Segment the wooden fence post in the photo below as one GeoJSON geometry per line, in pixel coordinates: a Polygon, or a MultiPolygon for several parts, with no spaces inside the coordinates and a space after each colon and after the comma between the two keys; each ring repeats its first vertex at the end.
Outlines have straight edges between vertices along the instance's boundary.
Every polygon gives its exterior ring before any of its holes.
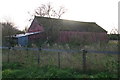
{"type": "Polygon", "coordinates": [[[82,51],[83,53],[83,72],[85,73],[87,68],[86,63],[86,55],[87,51],[83,49],[82,51]]]}
{"type": "Polygon", "coordinates": [[[10,62],[9,55],[10,55],[11,47],[8,47],[8,49],[7,60],[8,64],[10,62]]]}
{"type": "Polygon", "coordinates": [[[27,56],[29,56],[28,49],[28,45],[26,48],[26,58],[30,58],[27,56]]]}
{"type": "Polygon", "coordinates": [[[28,48],[27,46],[26,51],[27,57],[28,55],[28,48]]]}
{"type": "Polygon", "coordinates": [[[60,52],[58,52],[58,66],[60,69],[60,52]]]}
{"type": "Polygon", "coordinates": [[[38,64],[40,64],[40,56],[41,46],[38,50],[38,64]]]}

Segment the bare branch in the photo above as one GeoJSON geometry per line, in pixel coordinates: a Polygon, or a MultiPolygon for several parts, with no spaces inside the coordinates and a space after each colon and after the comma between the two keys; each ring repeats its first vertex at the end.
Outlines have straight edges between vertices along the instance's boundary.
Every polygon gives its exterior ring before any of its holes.
{"type": "Polygon", "coordinates": [[[66,10],[62,5],[58,11],[57,11],[53,8],[50,2],[49,3],[45,5],[46,4],[43,4],[35,10],[35,15],[41,16],[44,17],[45,16],[50,18],[51,17],[61,18],[61,17],[66,11],[66,10]]]}
{"type": "Polygon", "coordinates": [[[62,18],[61,17],[66,11],[66,9],[65,8],[61,6],[59,10],[57,16],[58,14],[58,18],[62,18]]]}

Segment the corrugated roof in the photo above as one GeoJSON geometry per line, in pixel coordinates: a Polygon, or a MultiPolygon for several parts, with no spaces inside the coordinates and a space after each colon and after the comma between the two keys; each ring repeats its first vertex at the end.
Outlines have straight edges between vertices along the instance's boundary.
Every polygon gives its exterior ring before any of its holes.
{"type": "Polygon", "coordinates": [[[34,20],[38,20],[36,21],[46,29],[50,29],[51,27],[55,27],[60,28],[58,29],[65,31],[63,30],[68,31],[74,31],[89,32],[108,32],[94,22],[83,22],[70,20],[58,19],[53,18],[43,17],[35,16],[34,20]]]}
{"type": "Polygon", "coordinates": [[[31,35],[43,32],[41,31],[37,32],[33,32],[29,33],[21,34],[14,35],[14,37],[19,38],[17,37],[22,37],[31,35]]]}

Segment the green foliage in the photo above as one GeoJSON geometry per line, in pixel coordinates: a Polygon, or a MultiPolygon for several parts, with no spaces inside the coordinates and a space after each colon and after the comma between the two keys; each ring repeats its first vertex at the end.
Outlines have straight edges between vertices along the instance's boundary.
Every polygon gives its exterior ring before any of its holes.
{"type": "Polygon", "coordinates": [[[3,25],[2,30],[2,35],[3,37],[8,36],[14,35],[17,34],[23,33],[23,32],[19,30],[15,27],[14,27],[13,23],[9,22],[5,22],[7,23],[0,23],[3,25]]]}
{"type": "MultiPolygon", "coordinates": [[[[47,78],[69,78],[72,77],[71,70],[63,70],[63,69],[60,69],[54,66],[45,66],[45,67],[42,67],[43,70],[44,70],[44,75],[42,76],[41,77],[47,77],[47,78]]],[[[40,77],[40,76],[39,76],[40,77]]]]}
{"type": "Polygon", "coordinates": [[[3,63],[2,68],[2,70],[9,69],[15,69],[22,68],[22,65],[19,63],[15,62],[13,63],[9,63],[11,64],[5,63],[3,63]]]}
{"type": "Polygon", "coordinates": [[[51,66],[37,67],[38,66],[34,67],[36,66],[32,67],[34,66],[28,67],[22,67],[21,69],[21,67],[17,65],[18,66],[16,66],[15,65],[20,63],[16,63],[14,64],[9,63],[9,65],[3,64],[3,67],[7,67],[7,68],[4,68],[4,71],[3,69],[2,74],[3,78],[117,78],[117,75],[104,72],[99,72],[95,74],[85,74],[81,72],[76,71],[72,69],[67,69],[69,68],[65,69],[61,69],[55,66],[51,66]],[[12,68],[11,70],[11,67],[10,69],[11,65],[15,66],[15,67],[12,68]],[[9,66],[10,66],[9,68],[8,67],[9,66]]]}
{"type": "Polygon", "coordinates": [[[69,42],[67,43],[71,46],[83,46],[88,44],[89,42],[89,40],[87,40],[87,36],[85,36],[81,38],[78,36],[71,36],[69,42]]]}
{"type": "Polygon", "coordinates": [[[7,23],[1,23],[0,24],[2,24],[2,45],[7,46],[13,46],[15,42],[13,39],[13,38],[10,37],[13,35],[14,35],[18,34],[23,33],[23,32],[19,30],[15,27],[14,27],[13,23],[9,22],[5,22],[7,23]]]}
{"type": "Polygon", "coordinates": [[[108,35],[110,40],[118,40],[120,38],[120,34],[110,34],[108,35]]]}
{"type": "Polygon", "coordinates": [[[112,72],[117,73],[118,69],[118,62],[111,57],[112,58],[109,57],[106,61],[105,68],[106,66],[106,71],[111,73],[112,72]]]}

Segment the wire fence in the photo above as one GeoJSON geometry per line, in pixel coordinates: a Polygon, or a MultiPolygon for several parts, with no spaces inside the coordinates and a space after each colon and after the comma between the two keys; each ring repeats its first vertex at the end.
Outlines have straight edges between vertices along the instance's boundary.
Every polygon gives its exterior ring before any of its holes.
{"type": "MultiPolygon", "coordinates": [[[[0,49],[11,49],[15,50],[13,49],[20,50],[29,50],[38,51],[40,49],[46,51],[59,52],[67,52],[71,53],[76,52],[80,52],[84,50],[85,49],[77,50],[71,50],[59,49],[55,49],[41,48],[27,48],[19,47],[21,48],[11,47],[0,47],[0,49]]],[[[89,53],[100,53],[104,54],[102,53],[113,54],[120,54],[120,52],[116,51],[101,51],[89,50],[85,50],[89,53]]]]}
{"type": "MultiPolygon", "coordinates": [[[[81,68],[85,73],[86,71],[91,65],[92,67],[90,68],[95,68],[94,66],[101,68],[102,63],[100,62],[105,62],[103,61],[107,60],[106,62],[107,64],[107,62],[110,57],[115,59],[117,60],[116,54],[120,54],[118,51],[102,51],[88,50],[82,49],[78,50],[72,49],[69,50],[65,49],[58,49],[42,48],[35,48],[19,47],[20,48],[14,47],[0,47],[0,49],[6,50],[8,51],[3,52],[3,58],[2,56],[3,60],[4,62],[4,60],[8,62],[8,63],[11,62],[17,61],[17,59],[21,61],[19,62],[24,62],[25,64],[25,60],[29,65],[29,62],[35,63],[39,65],[44,64],[50,64],[48,63],[54,64],[58,66],[60,68],[64,66],[66,66],[70,67],[72,64],[72,67],[75,67],[80,68],[81,66],[81,68]],[[91,53],[99,53],[94,55],[92,54],[88,54],[91,53]],[[71,53],[78,53],[76,54],[69,54],[71,53]],[[109,58],[107,58],[108,56],[109,54],[109,58]],[[30,55],[31,53],[32,55],[32,56],[30,55]],[[98,64],[99,61],[99,66],[98,64]],[[29,56],[29,60],[28,58],[29,56]],[[93,63],[94,65],[93,67],[93,63]],[[106,58],[108,59],[105,59],[106,58]]],[[[104,65],[103,67],[105,67],[104,65]]]]}

